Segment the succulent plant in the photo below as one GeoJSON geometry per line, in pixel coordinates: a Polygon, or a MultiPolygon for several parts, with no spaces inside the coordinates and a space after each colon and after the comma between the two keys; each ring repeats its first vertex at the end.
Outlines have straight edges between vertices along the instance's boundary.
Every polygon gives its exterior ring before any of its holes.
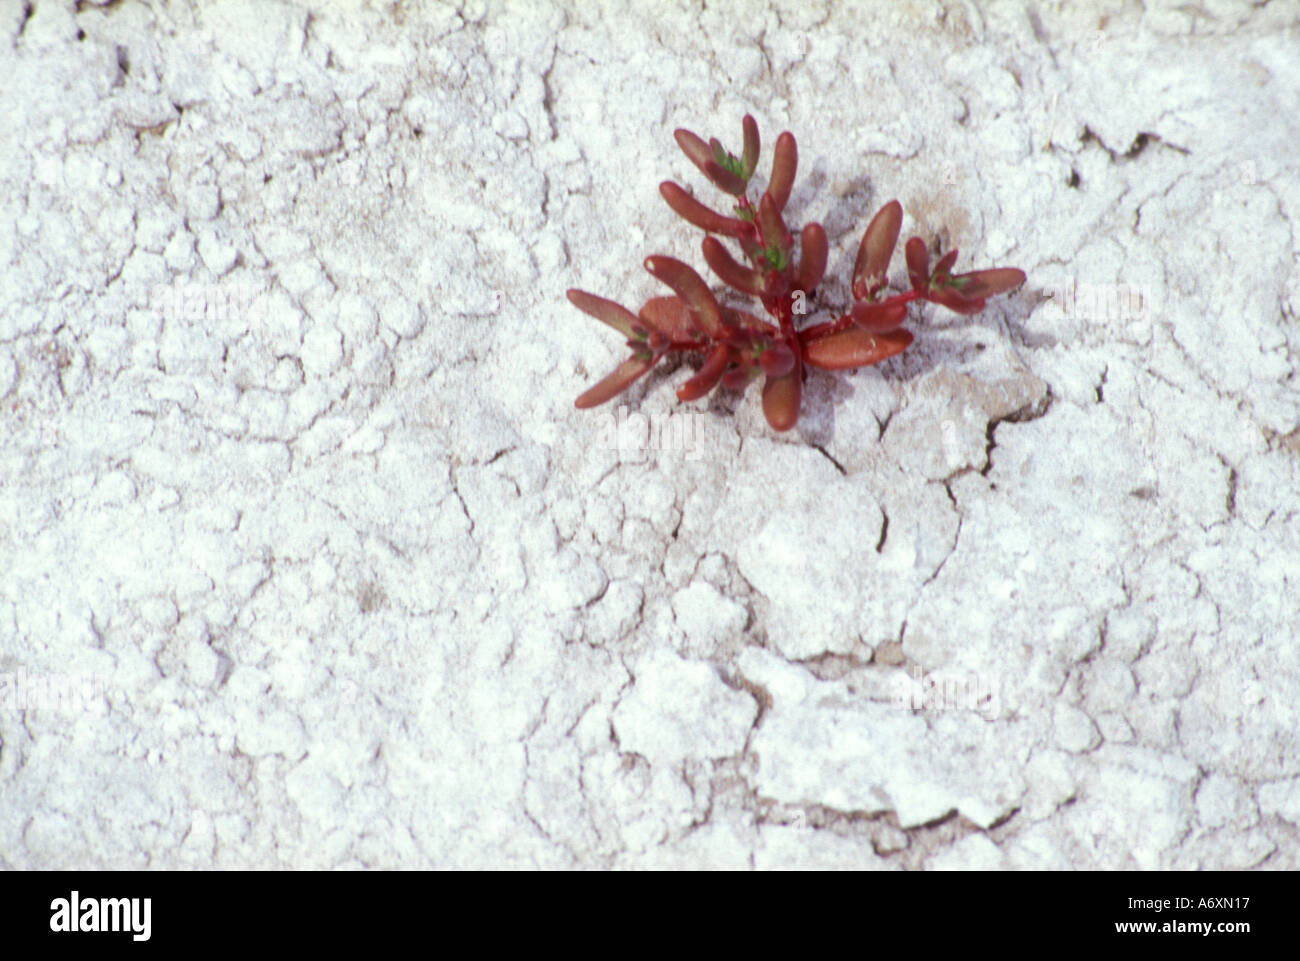
{"type": "Polygon", "coordinates": [[[683,352],[703,358],[698,371],[676,389],[680,400],[703,398],[717,386],[742,389],[754,376],[763,375],[762,405],[767,421],[777,431],[788,430],[797,423],[806,368],[837,370],[872,365],[902,352],[914,338],[904,326],[909,301],[927,300],[964,315],[982,310],[988,298],[1022,285],[1026,274],[1012,267],[951,274],[958,250],[944,252],[931,270],[929,252],[921,237],[909,238],[905,251],[911,289],[887,295],[888,270],[901,228],[903,209],[896,199],[882,206],[862,236],[851,280],[852,308],[838,319],[802,328],[795,326],[823,278],[829,254],[826,233],[820,224],[810,223],[799,231],[798,253],[783,216],[799,163],[795,138],[787,131],[778,136],[767,186],[755,205],[747,195],[758,160],[761,139],[753,116],[744,116],[741,156],[727,152],[717,139],[705,140],[682,128],[674,132],[678,145],[707,179],[735,200],[730,216],[707,207],[677,184],[666,180],[658,189],[670,207],[684,219],[707,233],[701,244],[704,261],[724,285],[760,301],[770,320],[720,303],[707,283],[688,264],[667,256],[646,257],[645,268],[675,293],[649,299],[637,314],[608,299],[572,288],[566,294],[575,306],[623,334],[632,355],[576,401],[578,409],[599,405],[622,393],[669,352],[683,352]],[[729,237],[737,243],[745,261],[738,261],[717,236],[729,237]]]}

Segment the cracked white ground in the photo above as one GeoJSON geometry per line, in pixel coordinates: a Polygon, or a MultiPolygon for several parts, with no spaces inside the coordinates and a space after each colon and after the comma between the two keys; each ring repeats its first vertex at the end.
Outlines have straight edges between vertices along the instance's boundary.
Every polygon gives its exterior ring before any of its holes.
{"type": "Polygon", "coordinates": [[[1288,3],[1080,4],[1087,12],[948,2],[881,4],[870,13],[804,0],[738,15],[646,4],[631,13],[534,2],[409,11],[368,4],[2,2],[0,20],[0,743],[0,867],[1206,867],[1300,867],[1300,515],[1298,31],[1288,3]],[[672,390],[691,370],[671,367],[596,412],[574,411],[572,400],[621,357],[621,343],[562,296],[575,286],[636,305],[663,290],[639,265],[652,252],[701,263],[698,233],[667,210],[655,187],[670,177],[715,200],[671,139],[677,125],[735,141],[744,112],[756,115],[767,147],[787,128],[801,147],[790,218],[824,223],[833,246],[821,303],[842,307],[855,245],[873,211],[898,196],[912,232],[961,248],[959,267],[1020,266],[1030,280],[973,318],[912,306],[913,347],[895,361],[847,375],[811,374],[798,428],[778,436],[765,426],[755,389],[679,406],[672,390]],[[683,440],[600,441],[620,404],[683,440]]]}

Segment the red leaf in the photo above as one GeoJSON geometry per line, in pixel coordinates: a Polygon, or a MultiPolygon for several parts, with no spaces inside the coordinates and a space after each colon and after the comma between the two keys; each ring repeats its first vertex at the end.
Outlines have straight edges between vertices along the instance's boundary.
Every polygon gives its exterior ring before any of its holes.
{"type": "Polygon", "coordinates": [[[639,326],[636,315],[615,302],[577,289],[569,289],[566,293],[567,297],[576,307],[618,331],[628,338],[635,338],[635,328],[639,326]]]}
{"type": "Polygon", "coordinates": [[[735,236],[745,256],[752,263],[762,263],[764,251],[759,238],[756,225],[746,224],[750,229],[735,236]]]}
{"type": "Polygon", "coordinates": [[[743,150],[741,159],[746,180],[752,175],[756,168],[760,150],[760,141],[758,128],[756,122],[752,116],[747,114],[742,120],[743,140],[743,150]]]}
{"type": "Polygon", "coordinates": [[[700,203],[684,189],[671,181],[661,183],[659,189],[666,202],[676,213],[692,225],[709,232],[738,236],[748,230],[748,224],[737,218],[728,217],[700,203]]]}
{"type": "Polygon", "coordinates": [[[692,132],[683,128],[678,128],[674,133],[674,137],[679,146],[690,160],[703,172],[707,164],[713,161],[713,152],[710,146],[701,138],[692,132]]]}
{"type": "Polygon", "coordinates": [[[777,431],[785,431],[793,427],[798,419],[801,400],[802,370],[801,366],[797,361],[789,372],[779,377],[768,377],[763,387],[762,400],[763,411],[770,426],[777,431]]]}
{"type": "Polygon", "coordinates": [[[781,208],[771,193],[767,192],[760,198],[756,220],[760,231],[763,244],[768,248],[777,247],[788,253],[791,245],[791,238],[780,212],[781,208]]]}
{"type": "Polygon", "coordinates": [[[901,303],[873,303],[861,301],[854,305],[852,312],[853,321],[856,326],[871,333],[883,333],[898,329],[907,317],[906,305],[901,303]]]}
{"type": "Polygon", "coordinates": [[[913,336],[910,331],[902,329],[881,333],[871,333],[855,327],[825,336],[803,346],[804,359],[811,366],[829,370],[841,370],[875,364],[901,352],[912,342],[913,336]]]}
{"type": "Polygon", "coordinates": [[[803,228],[801,235],[800,260],[795,282],[796,288],[808,294],[815,290],[823,278],[828,258],[828,243],[825,231],[820,224],[810,223],[803,228]]]}
{"type": "Polygon", "coordinates": [[[578,397],[574,406],[583,410],[606,402],[624,391],[649,370],[658,359],[658,355],[647,353],[639,356],[635,355],[624,362],[598,383],[578,397]]]}
{"type": "Polygon", "coordinates": [[[875,295],[885,284],[889,265],[899,235],[903,210],[898,200],[893,200],[880,209],[869,224],[863,236],[858,252],[852,277],[852,295],[857,300],[865,300],[875,295]]]}
{"type": "Polygon", "coordinates": [[[674,136],[686,156],[717,186],[725,192],[735,195],[742,195],[745,190],[745,180],[725,169],[717,161],[717,152],[711,144],[707,143],[690,131],[680,128],[674,132],[674,136]]]}
{"type": "Polygon", "coordinates": [[[758,359],[760,366],[768,377],[780,377],[785,375],[793,368],[795,361],[795,353],[784,343],[776,343],[762,352],[758,359]]]}
{"type": "Polygon", "coordinates": [[[651,256],[646,258],[644,265],[651,274],[673,289],[685,303],[699,327],[710,337],[715,337],[722,332],[720,307],[706,283],[690,266],[674,258],[663,256],[651,256]]]}
{"type": "Polygon", "coordinates": [[[702,249],[705,260],[716,275],[725,283],[741,292],[761,297],[764,289],[763,275],[757,271],[742,265],[735,260],[719,240],[711,236],[706,236],[702,242],[702,249]]]}
{"type": "Polygon", "coordinates": [[[987,301],[983,298],[972,298],[951,288],[943,287],[934,287],[924,294],[926,299],[946,307],[959,314],[975,314],[985,307],[987,301]]]}
{"type": "Polygon", "coordinates": [[[949,274],[958,254],[958,250],[954,248],[943,255],[937,263],[931,276],[937,282],[942,278],[949,274]]]}
{"type": "Polygon", "coordinates": [[[929,281],[929,252],[923,240],[918,237],[913,237],[908,240],[905,249],[906,258],[910,280],[913,288],[919,292],[923,292],[927,289],[929,281]]]}
{"type": "Polygon", "coordinates": [[[658,331],[673,340],[695,340],[698,335],[698,326],[684,302],[677,296],[662,296],[650,298],[640,310],[640,320],[653,329],[658,331]]]}
{"type": "Polygon", "coordinates": [[[1018,287],[1026,281],[1025,272],[1015,268],[993,268],[957,275],[951,278],[957,290],[965,297],[987,297],[997,295],[1018,287]]]}
{"type": "Polygon", "coordinates": [[[724,374],[731,359],[731,349],[725,345],[718,345],[708,355],[703,366],[698,373],[683,383],[677,390],[678,400],[687,401],[694,400],[705,395],[715,387],[724,374]]]}
{"type": "Polygon", "coordinates": [[[772,169],[767,192],[771,194],[778,212],[784,209],[793,185],[797,168],[797,148],[794,136],[787,131],[782,133],[776,141],[772,169]]]}
{"type": "Polygon", "coordinates": [[[704,170],[705,175],[720,189],[729,194],[736,196],[744,195],[746,188],[746,181],[736,174],[724,168],[714,161],[709,161],[704,170]]]}

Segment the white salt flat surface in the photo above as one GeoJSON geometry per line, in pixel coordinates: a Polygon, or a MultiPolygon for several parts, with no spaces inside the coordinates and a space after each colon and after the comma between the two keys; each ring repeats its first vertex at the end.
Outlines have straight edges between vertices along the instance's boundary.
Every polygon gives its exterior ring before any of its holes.
{"type": "Polygon", "coordinates": [[[1300,250],[1295,7],[1241,2],[1038,5],[942,2],[707,5],[480,3],[393,12],[383,3],[4,3],[0,28],[0,868],[553,867],[1300,868],[1300,250]],[[671,140],[678,125],[736,147],[746,111],[760,122],[764,178],[777,132],[792,130],[802,156],[789,219],[824,222],[833,245],[823,302],[844,307],[855,246],[873,211],[897,196],[905,230],[962,249],[958,269],[1017,265],[1030,280],[974,318],[913,306],[914,347],[879,368],[809,377],[799,427],[777,436],[763,422],[756,388],[680,406],[672,392],[691,370],[672,364],[600,411],[574,411],[574,397],[622,359],[620,339],[564,300],[573,285],[637,306],[664,291],[639,265],[652,252],[702,263],[698,233],[667,210],[656,189],[667,178],[717,200],[671,140]]]}

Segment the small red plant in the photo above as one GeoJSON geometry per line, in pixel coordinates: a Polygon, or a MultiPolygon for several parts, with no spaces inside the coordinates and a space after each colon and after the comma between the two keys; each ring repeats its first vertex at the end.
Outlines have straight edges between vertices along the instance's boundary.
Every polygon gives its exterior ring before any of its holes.
{"type": "Polygon", "coordinates": [[[828,241],[822,225],[811,222],[799,232],[799,258],[795,260],[793,237],[782,216],[798,168],[795,137],[786,131],[777,138],[769,183],[755,206],[746,195],[759,155],[759,133],[752,115],[743,118],[743,149],[739,157],[725,151],[717,138],[706,142],[686,129],[675,130],[675,138],[686,155],[715,186],[736,198],[732,217],[708,208],[671,180],[660,184],[660,193],[677,214],[707,233],[702,242],[703,258],[720,280],[738,292],[758,298],[772,321],[720,304],[705,281],[687,264],[668,256],[648,256],[644,267],[676,293],[649,299],[637,315],[613,301],[574,288],[566,293],[572,304],[626,336],[632,356],[575,401],[578,408],[594,407],[622,393],[671,350],[702,355],[700,370],[676,390],[684,402],[707,395],[718,383],[739,389],[760,371],[765,377],[762,398],[764,414],[775,431],[789,430],[797,421],[806,367],[836,370],[872,365],[902,352],[914,338],[903,326],[911,300],[928,300],[965,315],[983,309],[988,298],[1022,285],[1026,274],[1012,267],[951,274],[958,250],[947,251],[931,269],[929,252],[921,237],[909,238],[905,250],[911,289],[886,296],[888,267],[900,232],[903,209],[896,199],[887,204],[871,219],[860,244],[851,280],[852,309],[835,320],[797,329],[795,323],[822,279],[828,260],[828,241]],[[749,265],[738,262],[714,234],[735,239],[749,265]]]}

